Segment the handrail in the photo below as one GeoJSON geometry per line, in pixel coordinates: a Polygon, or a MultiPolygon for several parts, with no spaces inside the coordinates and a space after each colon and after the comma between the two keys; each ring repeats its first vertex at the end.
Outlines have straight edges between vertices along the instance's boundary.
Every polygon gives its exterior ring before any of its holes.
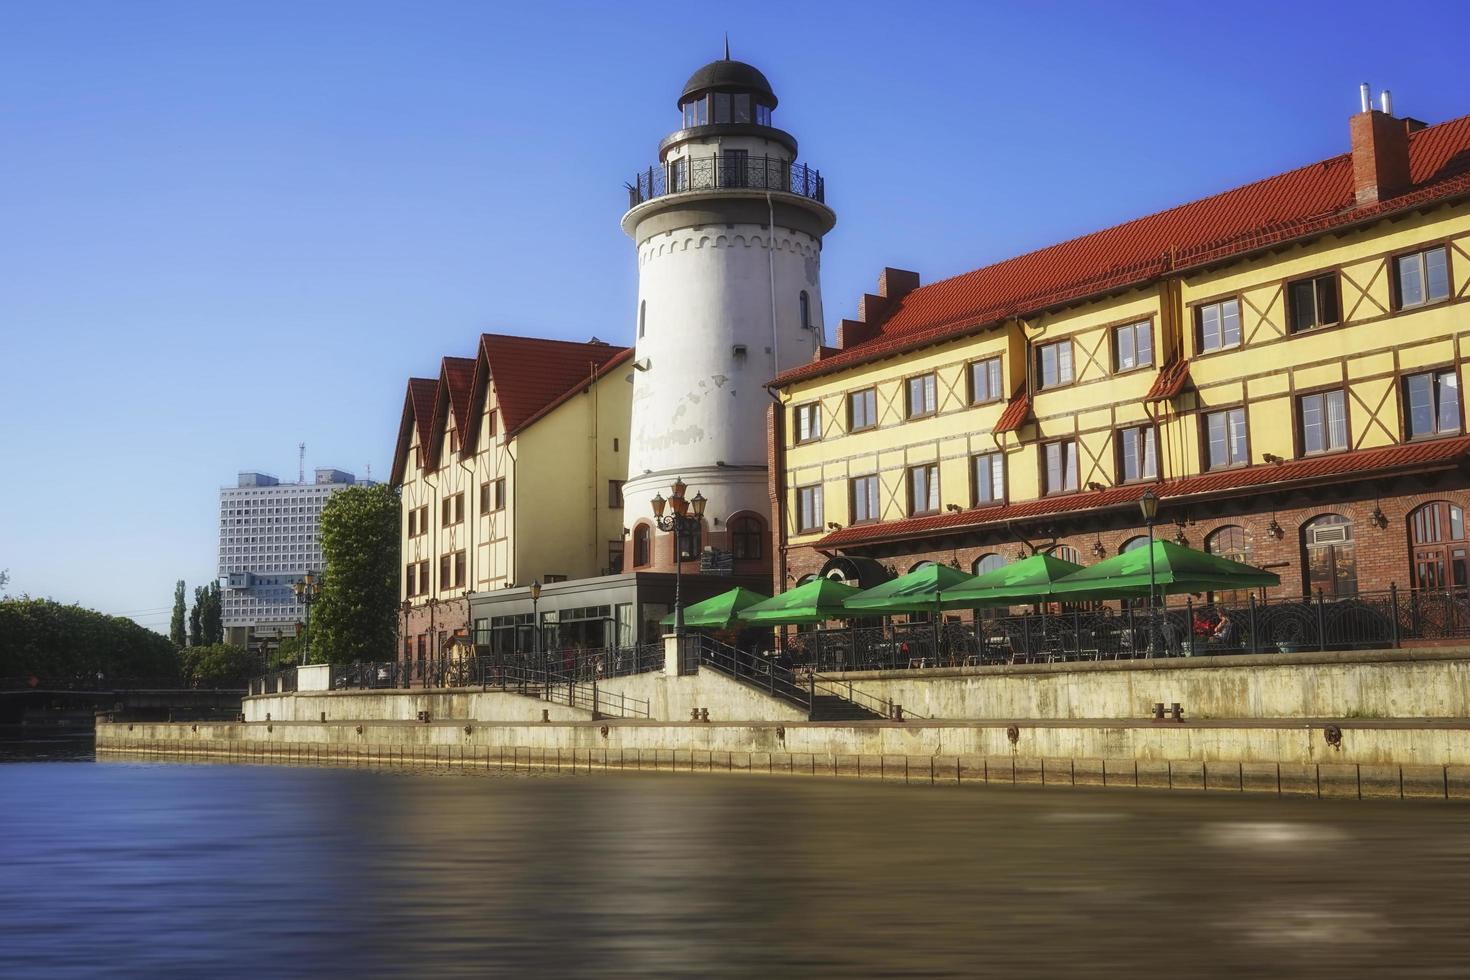
{"type": "Polygon", "coordinates": [[[769,694],[792,703],[810,713],[814,704],[809,685],[802,685],[793,671],[770,660],[725,644],[700,633],[699,640],[700,661],[732,677],[766,689],[769,694]]]}
{"type": "Polygon", "coordinates": [[[883,699],[854,688],[851,680],[839,680],[812,671],[811,680],[813,690],[842,698],[887,718],[895,720],[910,718],[924,720],[928,717],[896,704],[892,699],[883,699]]]}
{"type": "Polygon", "coordinates": [[[685,157],[648,168],[635,176],[635,180],[627,185],[630,208],[655,198],[673,194],[730,189],[770,190],[793,194],[825,203],[825,182],[820,172],[805,165],[767,156],[759,157],[720,152],[707,157],[685,157]]]}

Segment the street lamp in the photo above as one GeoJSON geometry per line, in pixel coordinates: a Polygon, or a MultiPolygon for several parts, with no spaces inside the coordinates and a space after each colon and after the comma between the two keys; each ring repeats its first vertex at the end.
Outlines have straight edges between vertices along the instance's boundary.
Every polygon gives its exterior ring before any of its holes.
{"type": "Polygon", "coordinates": [[[707,501],[698,491],[692,499],[684,497],[688,485],[679,477],[671,486],[671,496],[667,501],[657,493],[651,502],[655,526],[661,531],[674,533],[676,586],[674,602],[674,632],[677,637],[683,634],[683,613],[681,589],[682,581],[682,565],[685,558],[683,543],[692,535],[697,542],[707,501]],[[673,512],[665,515],[666,506],[673,512]]]}
{"type": "Polygon", "coordinates": [[[1158,641],[1157,608],[1155,599],[1156,585],[1156,572],[1154,550],[1154,527],[1157,517],[1159,500],[1151,489],[1145,492],[1139,502],[1143,518],[1148,529],[1149,543],[1149,567],[1150,647],[1152,650],[1158,641]]]}
{"type": "Polygon", "coordinates": [[[533,605],[533,621],[532,625],[533,635],[533,662],[536,666],[535,669],[541,669],[540,652],[539,598],[543,587],[539,581],[534,579],[530,586],[529,590],[533,605]]]}
{"type": "Polygon", "coordinates": [[[310,609],[320,592],[320,585],[314,580],[311,570],[306,570],[304,578],[293,583],[292,588],[298,602],[304,606],[305,614],[304,627],[302,633],[301,656],[300,661],[301,665],[305,666],[308,646],[310,615],[310,609]]]}

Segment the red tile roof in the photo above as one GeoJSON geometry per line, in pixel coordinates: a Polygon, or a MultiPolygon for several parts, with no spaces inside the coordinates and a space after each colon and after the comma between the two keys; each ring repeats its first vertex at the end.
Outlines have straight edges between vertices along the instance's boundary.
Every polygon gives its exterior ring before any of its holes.
{"type": "Polygon", "coordinates": [[[1411,133],[1409,139],[1411,178],[1415,186],[1398,196],[1368,207],[1355,204],[1351,154],[1342,155],[916,289],[906,295],[870,339],[833,356],[788,370],[775,380],[779,385],[823,374],[964,335],[986,325],[1147,282],[1164,274],[1218,262],[1282,243],[1470,194],[1470,115],[1411,133]]]}
{"type": "Polygon", "coordinates": [[[583,343],[496,334],[483,334],[476,363],[471,408],[477,414],[483,404],[487,385],[493,385],[502,426],[506,434],[514,434],[547,405],[591,377],[608,361],[627,349],[600,342],[583,343]]]}
{"type": "Polygon", "coordinates": [[[440,390],[439,397],[448,397],[456,428],[463,434],[470,426],[469,408],[471,399],[475,365],[475,358],[445,356],[442,361],[440,390]]]}
{"type": "Polygon", "coordinates": [[[1168,400],[1178,395],[1190,383],[1189,358],[1177,357],[1161,369],[1144,400],[1150,403],[1168,400]]]}
{"type": "Polygon", "coordinates": [[[1002,433],[1014,431],[1024,424],[1031,414],[1031,402],[1029,394],[1023,385],[1012,398],[998,420],[992,431],[996,433],[1002,433]]]}
{"type": "Polygon", "coordinates": [[[420,446],[431,446],[435,405],[439,382],[434,379],[409,378],[389,484],[396,486],[402,483],[405,473],[413,432],[417,430],[420,446]]]}
{"type": "Polygon", "coordinates": [[[611,358],[604,362],[591,374],[581,379],[557,397],[527,418],[513,429],[507,429],[507,434],[512,435],[528,427],[577,394],[587,390],[587,385],[631,359],[634,353],[634,348],[623,348],[611,358]]]}
{"type": "Polygon", "coordinates": [[[1277,465],[1263,464],[1149,484],[1133,484],[1092,491],[889,522],[848,527],[830,533],[816,543],[816,548],[834,548],[910,539],[979,530],[1005,523],[1089,511],[1100,511],[1134,506],[1148,488],[1164,501],[1181,502],[1254,490],[1278,491],[1291,486],[1349,477],[1368,478],[1464,464],[1470,456],[1470,435],[1288,461],[1277,465]]]}

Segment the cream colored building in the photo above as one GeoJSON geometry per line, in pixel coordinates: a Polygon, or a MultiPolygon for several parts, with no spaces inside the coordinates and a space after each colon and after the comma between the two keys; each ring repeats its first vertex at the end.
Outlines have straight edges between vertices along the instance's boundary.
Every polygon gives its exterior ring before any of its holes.
{"type": "Polygon", "coordinates": [[[422,660],[443,652],[452,638],[468,631],[470,593],[608,574],[621,570],[624,522],[620,488],[625,477],[631,390],[625,370],[632,351],[600,342],[579,343],[485,334],[474,358],[444,357],[438,379],[410,379],[394,459],[392,482],[402,492],[401,589],[405,659],[422,660]]]}

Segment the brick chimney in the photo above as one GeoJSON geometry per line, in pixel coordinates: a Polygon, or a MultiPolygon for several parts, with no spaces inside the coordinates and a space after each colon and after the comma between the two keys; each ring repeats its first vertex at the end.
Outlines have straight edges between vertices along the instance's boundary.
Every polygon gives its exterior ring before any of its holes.
{"type": "Polygon", "coordinates": [[[1381,109],[1373,109],[1369,85],[1365,82],[1361,89],[1362,111],[1352,117],[1350,123],[1354,190],[1358,205],[1373,204],[1390,198],[1408,189],[1411,185],[1408,147],[1409,121],[1392,116],[1391,94],[1385,90],[1381,97],[1381,109]]]}
{"type": "Polygon", "coordinates": [[[859,312],[857,320],[840,320],[837,333],[838,347],[844,349],[869,341],[877,335],[882,324],[892,313],[901,301],[920,284],[919,273],[885,267],[879,277],[877,294],[864,294],[859,304],[859,312]]]}

